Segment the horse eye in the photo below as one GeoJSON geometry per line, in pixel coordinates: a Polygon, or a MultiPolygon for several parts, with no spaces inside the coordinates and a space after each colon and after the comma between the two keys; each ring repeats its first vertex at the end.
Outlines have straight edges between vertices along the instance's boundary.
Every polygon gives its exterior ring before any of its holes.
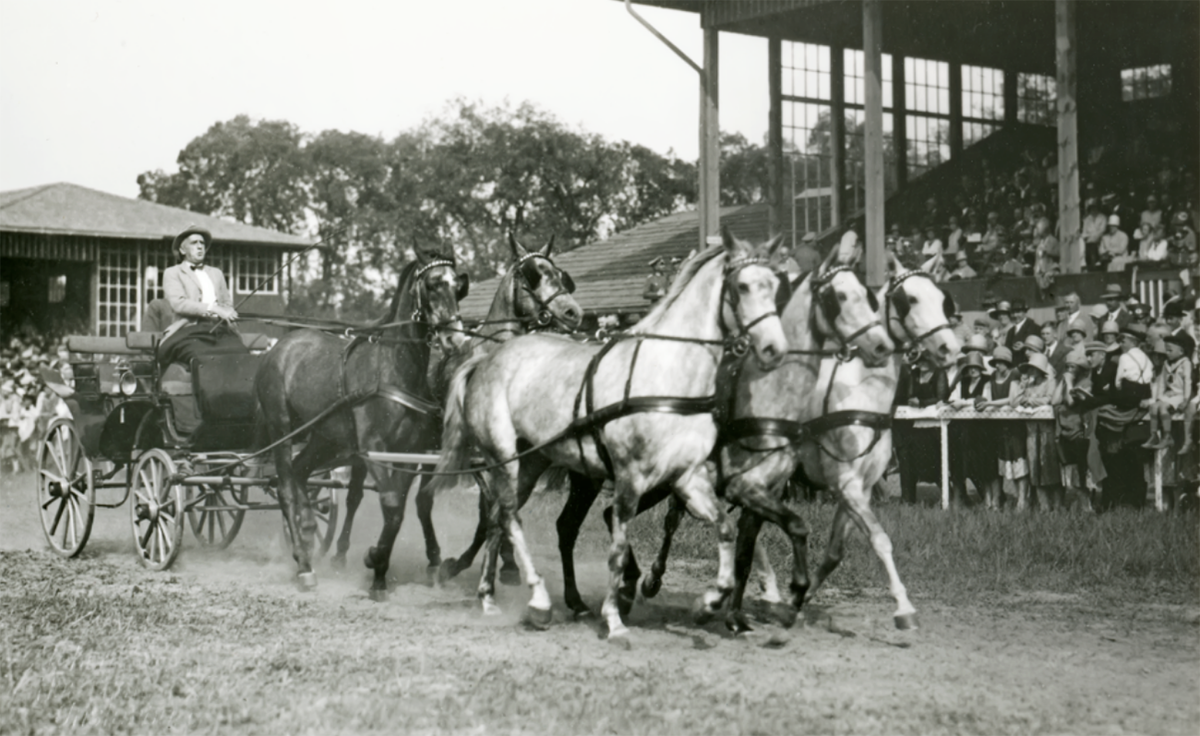
{"type": "Polygon", "coordinates": [[[738,283],[738,289],[739,293],[745,294],[749,293],[750,289],[749,285],[745,283],[738,283]]]}
{"type": "Polygon", "coordinates": [[[841,302],[846,302],[847,300],[847,296],[843,293],[839,293],[838,296],[838,301],[841,302]]]}

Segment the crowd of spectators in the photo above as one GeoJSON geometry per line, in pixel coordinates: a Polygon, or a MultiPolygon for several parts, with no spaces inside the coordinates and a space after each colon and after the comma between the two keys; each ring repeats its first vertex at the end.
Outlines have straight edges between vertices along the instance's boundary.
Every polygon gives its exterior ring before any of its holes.
{"type": "MultiPolygon", "coordinates": [[[[997,509],[1011,503],[1020,511],[1034,505],[1049,510],[1063,507],[1070,498],[1081,498],[1084,506],[1101,511],[1117,506],[1143,507],[1152,477],[1153,451],[1164,450],[1163,480],[1168,500],[1186,493],[1194,496],[1200,473],[1192,426],[1197,408],[1197,351],[1194,292],[1176,296],[1165,303],[1159,315],[1114,284],[1104,293],[1104,304],[1088,312],[1074,293],[1063,297],[1053,320],[1040,325],[1028,315],[1025,303],[988,300],[988,319],[956,327],[965,347],[958,365],[945,372],[920,353],[903,368],[896,398],[897,405],[925,407],[941,404],[982,412],[1004,409],[1029,414],[1039,407],[1051,407],[1053,419],[985,421],[964,418],[954,423],[948,448],[952,495],[956,503],[980,502],[997,509]],[[966,480],[974,486],[975,499],[968,497],[966,480]]],[[[897,421],[895,437],[903,501],[917,502],[917,482],[937,482],[941,465],[938,430],[917,428],[912,421],[897,421]]]]}
{"type": "Polygon", "coordinates": [[[1059,272],[1121,271],[1137,263],[1192,268],[1197,265],[1196,222],[1200,215],[1200,195],[1194,170],[1164,157],[1151,176],[1131,177],[1128,183],[1085,179],[1082,184],[1081,232],[1077,240],[1065,243],[1057,226],[1058,204],[1057,166],[1052,154],[1027,150],[1013,167],[1000,167],[983,158],[978,171],[963,176],[952,202],[941,202],[934,196],[906,223],[892,222],[886,243],[902,264],[910,268],[922,268],[940,280],[1033,276],[1047,289],[1059,272]]]}
{"type": "Polygon", "coordinates": [[[67,355],[65,343],[58,338],[42,334],[27,326],[6,338],[0,351],[0,472],[6,473],[32,469],[36,461],[36,449],[50,421],[60,410],[61,401],[47,389],[39,374],[42,367],[61,371],[66,365],[67,355]]]}

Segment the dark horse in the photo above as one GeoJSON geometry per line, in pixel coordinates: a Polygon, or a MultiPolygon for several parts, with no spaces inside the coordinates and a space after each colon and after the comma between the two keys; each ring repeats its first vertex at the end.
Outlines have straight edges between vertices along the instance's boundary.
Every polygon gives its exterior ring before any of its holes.
{"type": "MultiPolygon", "coordinates": [[[[541,249],[528,250],[510,233],[508,238],[513,257],[509,267],[500,280],[491,306],[483,322],[475,328],[473,337],[457,350],[444,352],[434,371],[434,395],[444,395],[450,376],[469,357],[490,352],[507,339],[541,328],[557,328],[569,331],[576,329],[582,320],[583,311],[572,295],[575,285],[569,274],[556,267],[551,259],[554,237],[541,249]]],[[[346,516],[331,564],[344,566],[355,515],[363,496],[363,485],[367,469],[366,462],[355,461],[352,466],[346,505],[346,516]]],[[[431,566],[436,568],[440,560],[440,549],[431,526],[426,526],[426,553],[431,566]]],[[[470,551],[460,559],[465,559],[468,568],[485,536],[486,514],[481,507],[481,522],[470,551]]],[[[418,510],[423,519],[427,518],[432,497],[423,485],[417,496],[418,510]]],[[[453,559],[446,562],[452,566],[459,564],[453,559]]],[[[505,561],[512,558],[510,548],[505,561]]]]}
{"type": "MultiPolygon", "coordinates": [[[[302,587],[316,585],[312,564],[316,525],[306,485],[314,469],[347,464],[359,452],[428,452],[437,446],[441,421],[438,406],[430,401],[427,375],[433,334],[447,351],[455,349],[465,341],[457,301],[465,296],[469,285],[465,274],[457,274],[453,258],[417,250],[417,259],[404,267],[387,313],[366,335],[349,339],[306,328],[286,335],[265,357],[255,379],[256,391],[268,440],[275,442],[312,421],[304,448],[293,458],[292,437],[274,449],[279,486],[279,498],[302,587]]],[[[373,464],[369,467],[379,493],[384,523],[377,545],[366,552],[365,564],[374,571],[371,598],[386,599],[386,575],[392,548],[401,525],[412,475],[373,464]]],[[[434,539],[431,516],[432,492],[417,500],[418,514],[427,539],[434,539]]]]}

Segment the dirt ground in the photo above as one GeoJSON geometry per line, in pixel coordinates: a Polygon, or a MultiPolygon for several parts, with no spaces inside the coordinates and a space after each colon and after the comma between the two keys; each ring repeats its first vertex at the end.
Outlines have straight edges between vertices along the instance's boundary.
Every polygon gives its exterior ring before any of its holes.
{"type": "MultiPolygon", "coordinates": [[[[441,589],[427,583],[417,525],[411,511],[393,560],[392,595],[384,604],[367,599],[368,576],[358,560],[379,527],[378,507],[371,495],[364,502],[347,571],[340,573],[321,563],[317,592],[298,593],[279,538],[278,512],[251,515],[231,549],[210,553],[188,542],[174,571],[156,574],[141,570],[133,559],[127,508],[98,510],[92,539],[82,560],[64,561],[45,553],[26,478],[0,479],[0,629],[6,670],[0,673],[0,732],[156,731],[277,733],[394,731],[432,733],[761,733],[1196,734],[1200,724],[1200,610],[1187,606],[1108,605],[1043,590],[955,607],[919,599],[920,630],[896,632],[886,591],[822,589],[790,631],[763,621],[753,633],[734,639],[719,621],[700,628],[690,620],[690,603],[706,584],[697,564],[676,563],[658,599],[640,602],[629,620],[633,645],[628,651],[603,642],[598,620],[573,621],[562,607],[557,555],[548,543],[537,550],[557,605],[551,630],[535,632],[519,621],[526,588],[501,588],[502,618],[483,618],[474,595],[476,568],[441,589]],[[96,605],[96,618],[54,625],[38,612],[46,597],[69,598],[80,612],[96,605]]],[[[446,555],[467,542],[472,499],[444,497],[435,516],[446,555]]],[[[583,592],[598,608],[605,577],[598,555],[581,555],[583,592]]],[[[552,528],[530,533],[536,542],[551,543],[552,528]]]]}

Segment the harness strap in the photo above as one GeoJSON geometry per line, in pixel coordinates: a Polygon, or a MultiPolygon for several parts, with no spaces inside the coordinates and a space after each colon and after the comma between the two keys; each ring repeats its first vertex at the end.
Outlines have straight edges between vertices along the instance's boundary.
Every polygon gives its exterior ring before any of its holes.
{"type": "Polygon", "coordinates": [[[715,396],[699,397],[637,396],[624,399],[577,418],[569,426],[569,430],[577,433],[586,428],[595,432],[597,428],[616,419],[633,414],[651,412],[688,415],[711,413],[715,405],[715,396]]]}
{"type": "Polygon", "coordinates": [[[777,437],[786,439],[793,443],[800,443],[808,439],[810,432],[809,428],[803,423],[793,420],[752,416],[734,419],[726,424],[722,436],[723,442],[735,442],[752,437],[777,437]]]}
{"type": "Polygon", "coordinates": [[[438,404],[406,392],[392,385],[385,384],[380,386],[371,394],[365,398],[376,396],[380,397],[427,415],[441,414],[441,408],[438,404]]]}

